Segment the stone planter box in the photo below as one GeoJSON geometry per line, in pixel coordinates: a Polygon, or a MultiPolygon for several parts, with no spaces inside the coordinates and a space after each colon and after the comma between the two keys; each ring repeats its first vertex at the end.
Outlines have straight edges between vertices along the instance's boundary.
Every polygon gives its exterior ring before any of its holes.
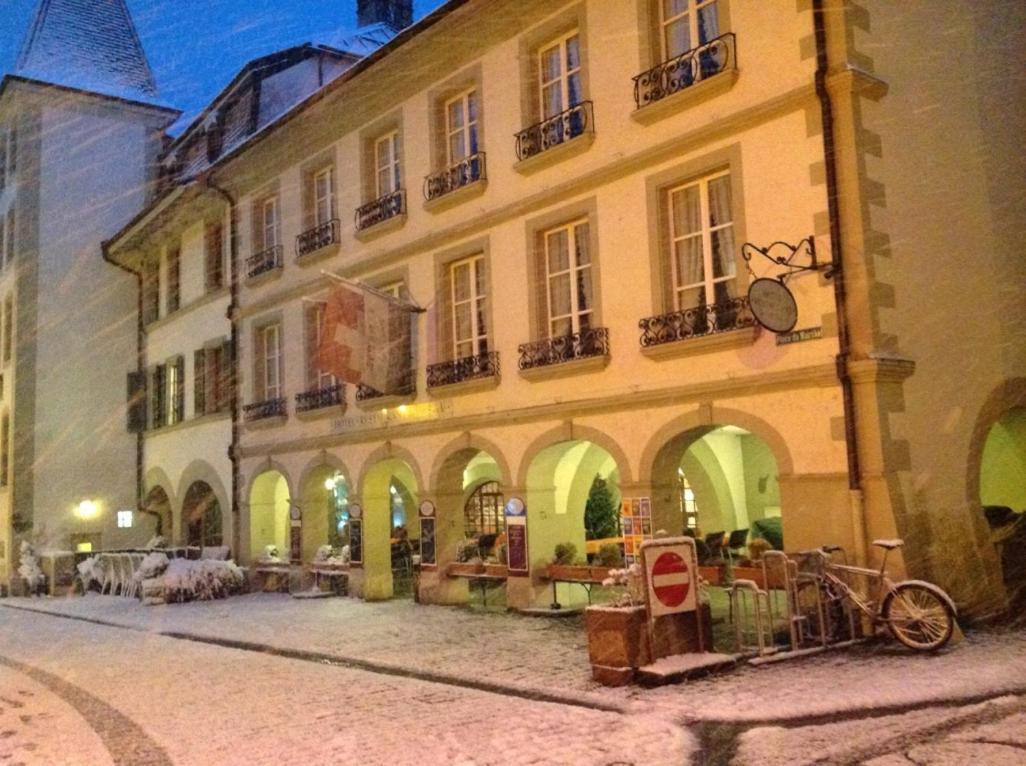
{"type": "Polygon", "coordinates": [[[497,577],[508,577],[508,568],[505,564],[491,563],[484,563],[484,574],[488,576],[497,577]]]}
{"type": "Polygon", "coordinates": [[[612,686],[624,685],[632,681],[637,668],[649,664],[652,660],[646,613],[644,606],[624,607],[592,606],[585,609],[585,625],[587,633],[589,657],[592,666],[593,678],[602,684],[612,686]]]}

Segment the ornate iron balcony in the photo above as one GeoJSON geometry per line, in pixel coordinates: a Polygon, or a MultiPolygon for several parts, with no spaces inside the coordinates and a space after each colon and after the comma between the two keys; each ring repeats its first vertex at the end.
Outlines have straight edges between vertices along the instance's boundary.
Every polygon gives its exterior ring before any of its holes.
{"type": "Polygon", "coordinates": [[[716,304],[708,304],[639,320],[639,327],[642,331],[640,342],[642,347],[648,347],[755,326],[755,321],[749,306],[747,297],[738,297],[716,304]]]}
{"type": "Polygon", "coordinates": [[[247,278],[253,278],[263,274],[282,267],[282,245],[276,245],[250,256],[246,260],[246,268],[247,278]]]}
{"type": "Polygon", "coordinates": [[[313,389],[295,395],[296,412],[307,412],[343,404],[345,397],[345,387],[342,383],[313,389]]]}
{"type": "Polygon", "coordinates": [[[416,390],[416,383],[412,369],[406,376],[401,385],[394,391],[384,393],[363,384],[357,384],[356,401],[361,402],[383,397],[386,396],[409,396],[415,394],[416,390]]]}
{"type": "Polygon", "coordinates": [[[495,377],[499,375],[499,352],[489,352],[477,355],[465,357],[451,361],[432,364],[427,367],[427,388],[431,388],[458,383],[469,380],[495,377]]]}
{"type": "Polygon", "coordinates": [[[340,242],[340,223],[338,219],[332,219],[298,235],[296,239],[296,258],[301,258],[320,249],[340,242]]]}
{"type": "Polygon", "coordinates": [[[362,206],[357,209],[355,215],[355,225],[357,230],[362,230],[383,222],[401,214],[405,213],[405,190],[400,189],[362,206]]]}
{"type": "Polygon", "coordinates": [[[547,119],[516,134],[516,150],[518,159],[522,161],[539,154],[583,134],[594,131],[593,106],[591,101],[584,101],[559,114],[547,119]]]}
{"type": "Polygon", "coordinates": [[[424,181],[424,195],[426,200],[430,201],[441,197],[470,184],[486,178],[485,153],[481,152],[466,158],[454,165],[442,171],[426,177],[424,181]]]}
{"type": "Polygon", "coordinates": [[[245,405],[243,409],[245,422],[251,422],[276,417],[282,417],[286,416],[286,398],[276,398],[245,405]]]}
{"type": "Polygon", "coordinates": [[[525,370],[568,362],[574,360],[609,355],[608,328],[590,328],[578,333],[519,345],[519,369],[525,370]]]}
{"type": "Polygon", "coordinates": [[[700,81],[707,79],[728,69],[736,69],[735,34],[727,33],[633,77],[636,106],[640,108],[681,91],[700,81]]]}

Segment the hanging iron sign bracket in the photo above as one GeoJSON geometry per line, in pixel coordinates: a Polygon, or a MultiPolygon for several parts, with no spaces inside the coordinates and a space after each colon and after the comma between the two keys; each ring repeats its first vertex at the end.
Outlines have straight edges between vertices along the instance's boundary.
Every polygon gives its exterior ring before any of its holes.
{"type": "Polygon", "coordinates": [[[785,284],[787,279],[794,274],[806,271],[824,271],[825,278],[830,279],[834,273],[834,267],[829,264],[821,264],[817,261],[814,236],[810,235],[794,245],[781,241],[774,242],[766,247],[760,247],[750,242],[742,245],[741,254],[745,261],[749,272],[752,272],[750,264],[756,253],[775,265],[786,270],[775,277],[781,284],[785,284]]]}

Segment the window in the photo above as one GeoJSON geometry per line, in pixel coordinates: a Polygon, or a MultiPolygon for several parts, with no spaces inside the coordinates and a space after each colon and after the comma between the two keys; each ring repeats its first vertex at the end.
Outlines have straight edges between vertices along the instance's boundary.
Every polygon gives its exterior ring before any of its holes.
{"type": "Polygon", "coordinates": [[[280,324],[273,323],[264,326],[259,329],[256,336],[257,345],[256,354],[256,361],[257,365],[256,378],[257,387],[256,396],[258,400],[265,401],[281,398],[282,394],[282,377],[281,328],[280,324]]]}
{"type": "Polygon", "coordinates": [[[259,220],[259,235],[258,242],[261,250],[267,250],[280,244],[279,204],[276,195],[264,199],[258,204],[259,220]]]}
{"type": "Polygon", "coordinates": [[[13,207],[8,210],[6,218],[6,237],[3,257],[4,259],[4,266],[14,262],[16,233],[15,222],[15,210],[13,207]]]}
{"type": "Polygon", "coordinates": [[[225,411],[230,406],[233,382],[230,362],[231,350],[229,341],[225,340],[218,345],[205,347],[194,352],[194,413],[197,417],[225,411]]]}
{"type": "Polygon", "coordinates": [[[539,51],[540,99],[543,120],[556,115],[581,103],[583,99],[581,62],[579,33],[576,30],[539,51]]]}
{"type": "Polygon", "coordinates": [[[156,365],[153,369],[151,375],[151,381],[149,389],[151,393],[151,414],[150,418],[151,428],[157,429],[163,427],[166,423],[166,385],[167,371],[165,365],[156,365]]]}
{"type": "Polygon", "coordinates": [[[142,300],[143,322],[147,324],[156,321],[159,317],[160,284],[159,271],[159,264],[155,262],[148,262],[143,266],[142,283],[142,300]]]}
{"type": "Polygon", "coordinates": [[[319,365],[318,349],[320,345],[322,328],[326,306],[325,302],[317,301],[307,304],[305,309],[306,329],[307,375],[307,386],[309,390],[324,390],[337,384],[337,380],[334,375],[321,369],[319,365]]]}
{"type": "Polygon", "coordinates": [[[2,360],[4,364],[10,363],[12,357],[14,341],[14,308],[13,299],[10,295],[5,298],[3,306],[2,353],[2,360]]]}
{"type": "Polygon", "coordinates": [[[376,196],[380,198],[398,191],[401,187],[401,152],[398,131],[394,131],[377,139],[374,145],[375,169],[375,188],[376,196]]]}
{"type": "Polygon", "coordinates": [[[120,510],[116,512],[116,522],[118,528],[132,528],[134,519],[133,518],[134,515],[132,510],[120,510]]]}
{"type": "Polygon", "coordinates": [[[674,309],[680,310],[713,304],[722,304],[737,295],[731,184],[729,172],[722,172],[668,190],[666,199],[674,309]]]}
{"type": "Polygon", "coordinates": [[[717,0],[660,0],[659,25],[663,59],[669,60],[711,41],[719,35],[719,16],[717,0]]]}
{"type": "Polygon", "coordinates": [[[452,352],[454,360],[488,353],[488,342],[486,324],[486,281],[483,255],[477,255],[452,263],[449,267],[449,279],[451,310],[449,319],[452,329],[452,352]]]}
{"type": "Polygon", "coordinates": [[[475,489],[465,504],[465,536],[470,537],[476,537],[485,534],[499,535],[505,531],[504,504],[504,497],[499,484],[495,482],[488,482],[475,489]]]}
{"type": "Polygon", "coordinates": [[[167,251],[166,263],[167,265],[167,310],[169,314],[176,311],[180,308],[180,264],[181,260],[179,248],[176,247],[167,251]]]}
{"type": "Polygon", "coordinates": [[[224,284],[224,263],[223,228],[221,223],[208,223],[205,230],[204,251],[205,288],[209,292],[222,288],[224,284]]]}
{"type": "Polygon", "coordinates": [[[547,317],[546,331],[549,338],[563,337],[582,332],[592,326],[594,308],[591,261],[589,249],[589,224],[586,218],[543,232],[543,246],[547,317]]]}
{"type": "Polygon", "coordinates": [[[478,97],[476,90],[469,90],[446,103],[445,108],[446,115],[447,159],[450,166],[478,153],[479,145],[478,97]]]}
{"type": "Polygon", "coordinates": [[[7,486],[9,482],[10,454],[10,418],[8,413],[4,413],[0,422],[0,486],[7,486]]]}
{"type": "Polygon", "coordinates": [[[184,418],[184,357],[178,357],[166,365],[166,394],[164,398],[167,408],[165,423],[171,425],[181,422],[184,418]]]}
{"type": "Polygon", "coordinates": [[[337,217],[336,213],[334,191],[334,167],[327,167],[317,172],[313,178],[313,199],[314,225],[319,226],[327,223],[337,217]]]}

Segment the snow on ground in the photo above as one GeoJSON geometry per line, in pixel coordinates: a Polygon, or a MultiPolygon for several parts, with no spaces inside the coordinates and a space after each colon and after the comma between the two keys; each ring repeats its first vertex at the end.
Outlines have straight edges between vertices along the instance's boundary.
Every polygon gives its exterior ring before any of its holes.
{"type": "Polygon", "coordinates": [[[1026,635],[1021,631],[969,632],[965,640],[934,655],[917,655],[892,642],[871,644],[707,677],[668,687],[607,689],[591,682],[584,630],[578,618],[551,619],[419,605],[406,601],[367,603],[352,599],[296,600],[280,594],[252,594],[223,601],[151,607],[117,597],[93,596],[64,599],[10,599],[7,603],[103,620],[148,631],[186,633],[213,638],[263,643],[277,648],[319,652],[381,666],[542,692],[561,698],[572,697],[635,710],[652,711],[676,720],[771,721],[889,706],[915,706],[948,699],[970,699],[1026,690],[1026,635]]]}
{"type": "MultiPolygon", "coordinates": [[[[930,707],[902,714],[809,726],[785,727],[758,727],[750,729],[740,736],[736,756],[732,763],[736,766],[775,766],[782,763],[799,766],[825,761],[831,763],[853,763],[884,754],[890,757],[933,732],[945,733],[955,727],[982,717],[999,717],[1010,709],[1022,707],[1023,702],[1017,697],[1005,697],[993,701],[964,707],[930,707]]],[[[988,739],[995,724],[987,724],[981,727],[973,726],[950,738],[978,742],[981,734],[988,739]]]]}
{"type": "MultiPolygon", "coordinates": [[[[605,766],[618,762],[658,766],[687,763],[694,750],[694,739],[680,728],[656,716],[631,716],[518,698],[153,635],[6,609],[0,611],[0,656],[59,676],[131,718],[175,765],[241,763],[249,766],[291,764],[358,763],[362,766],[476,766],[502,765],[605,766]]],[[[28,764],[103,764],[72,748],[55,760],[24,760],[28,764]]]]}

